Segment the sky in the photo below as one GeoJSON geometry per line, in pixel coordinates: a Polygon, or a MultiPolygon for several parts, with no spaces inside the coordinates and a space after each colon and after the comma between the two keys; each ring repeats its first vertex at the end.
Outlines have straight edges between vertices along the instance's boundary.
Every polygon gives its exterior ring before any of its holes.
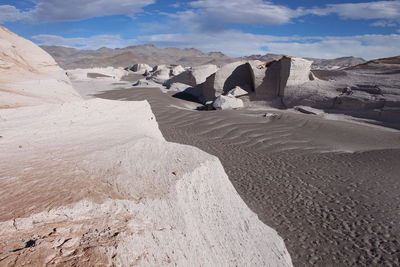
{"type": "Polygon", "coordinates": [[[370,59],[400,55],[400,0],[382,1],[354,0],[283,0],[279,1],[255,0],[186,0],[182,1],[168,0],[0,0],[0,24],[14,32],[40,45],[59,45],[83,49],[97,49],[103,47],[118,48],[132,45],[151,44],[163,47],[196,48],[204,52],[220,51],[230,56],[240,56],[273,53],[304,57],[331,58],[346,56],[355,56],[370,59]]]}

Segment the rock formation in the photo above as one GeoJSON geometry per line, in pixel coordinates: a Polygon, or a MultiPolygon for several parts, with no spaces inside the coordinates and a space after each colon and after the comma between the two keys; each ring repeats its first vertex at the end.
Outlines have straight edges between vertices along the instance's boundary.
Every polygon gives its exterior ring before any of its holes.
{"type": "Polygon", "coordinates": [[[100,78],[101,79],[110,79],[119,81],[123,77],[127,75],[128,75],[128,71],[127,71],[122,68],[118,68],[108,67],[106,68],[99,68],[79,69],[67,70],[67,74],[70,78],[74,80],[78,80],[82,81],[87,80],[100,78]]]}
{"type": "Polygon", "coordinates": [[[242,108],[244,105],[243,101],[230,94],[226,95],[221,95],[216,98],[213,103],[213,107],[218,110],[218,109],[225,110],[242,108]]]}
{"type": "Polygon", "coordinates": [[[237,86],[248,89],[249,91],[253,91],[253,80],[251,74],[251,68],[249,63],[240,61],[241,62],[235,62],[225,65],[219,69],[216,73],[208,77],[202,87],[203,93],[207,101],[214,100],[207,97],[210,96],[214,93],[214,97],[226,93],[237,86]]]}
{"type": "Polygon", "coordinates": [[[172,76],[176,76],[184,72],[185,71],[185,67],[184,69],[181,65],[175,65],[177,66],[172,66],[171,69],[170,75],[172,76]]]}
{"type": "MultiPolygon", "coordinates": [[[[166,142],[159,129],[148,102],[114,101],[97,99],[17,108],[0,109],[0,224],[0,262],[2,266],[75,266],[79,265],[100,266],[292,266],[291,259],[282,240],[276,232],[261,222],[258,218],[245,204],[235,190],[218,159],[194,147],[166,142]]],[[[36,77],[36,71],[42,75],[52,73],[46,68],[60,72],[57,66],[41,66],[47,71],[35,66],[35,57],[19,58],[8,67],[36,77]]],[[[43,88],[43,95],[47,95],[49,89],[43,88]]],[[[31,50],[41,55],[41,50],[31,50]]],[[[5,79],[2,71],[0,78],[5,79]]]]}
{"type": "Polygon", "coordinates": [[[204,65],[196,67],[194,67],[170,79],[165,83],[167,87],[174,83],[181,83],[189,85],[193,87],[194,87],[205,82],[207,78],[218,70],[218,67],[215,65],[209,64],[211,65],[204,65]]]}
{"type": "Polygon", "coordinates": [[[66,104],[7,110],[0,111],[2,135],[3,140],[0,144],[0,176],[0,200],[1,206],[0,227],[2,263],[21,265],[29,263],[39,266],[52,263],[67,266],[86,260],[98,264],[124,266],[135,265],[200,266],[291,266],[291,261],[282,241],[274,230],[263,224],[241,199],[227,177],[218,159],[193,147],[165,142],[147,102],[126,102],[95,99],[66,104]],[[27,248],[20,240],[30,241],[34,246],[27,248]]]}
{"type": "Polygon", "coordinates": [[[77,92],[73,89],[65,72],[57,64],[50,55],[31,42],[20,37],[0,26],[0,108],[6,108],[37,105],[45,103],[62,103],[62,102],[79,100],[80,98],[77,92]]]}
{"type": "Polygon", "coordinates": [[[146,64],[140,63],[136,63],[138,64],[135,64],[131,67],[128,69],[139,74],[143,74],[147,71],[152,71],[153,68],[146,64]]]}

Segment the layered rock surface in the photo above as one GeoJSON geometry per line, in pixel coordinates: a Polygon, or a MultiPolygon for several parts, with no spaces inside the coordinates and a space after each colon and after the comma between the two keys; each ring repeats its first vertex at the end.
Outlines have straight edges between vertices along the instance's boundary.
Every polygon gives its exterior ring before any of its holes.
{"type": "Polygon", "coordinates": [[[37,105],[45,103],[60,103],[70,101],[79,100],[80,98],[77,92],[72,87],[68,78],[65,73],[57,64],[50,55],[49,55],[40,48],[31,42],[20,37],[9,31],[5,27],[0,27],[0,108],[7,108],[37,105]]]}
{"type": "Polygon", "coordinates": [[[134,265],[143,266],[153,265],[174,266],[291,266],[291,261],[282,241],[275,231],[260,222],[255,214],[248,209],[231,184],[218,159],[195,148],[166,142],[163,137],[147,102],[124,102],[95,99],[59,105],[49,105],[0,111],[2,135],[0,143],[0,184],[0,237],[1,262],[5,266],[29,264],[37,265],[54,264],[69,266],[86,261],[94,264],[124,266],[134,265]]]}

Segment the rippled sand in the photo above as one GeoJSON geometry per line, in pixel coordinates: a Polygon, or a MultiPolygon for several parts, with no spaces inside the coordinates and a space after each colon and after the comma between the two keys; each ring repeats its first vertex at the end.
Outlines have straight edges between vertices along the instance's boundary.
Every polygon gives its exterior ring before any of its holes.
{"type": "Polygon", "coordinates": [[[400,249],[400,193],[400,133],[392,130],[347,122],[321,119],[316,116],[277,111],[279,117],[271,120],[261,116],[267,111],[259,110],[216,111],[196,111],[190,109],[196,105],[161,93],[159,89],[143,88],[115,90],[98,94],[97,97],[127,101],[147,99],[151,105],[161,129],[167,140],[196,146],[207,152],[219,157],[235,187],[249,207],[258,214],[261,220],[278,231],[285,241],[295,266],[340,266],[382,264],[389,266],[399,265],[400,249]]]}

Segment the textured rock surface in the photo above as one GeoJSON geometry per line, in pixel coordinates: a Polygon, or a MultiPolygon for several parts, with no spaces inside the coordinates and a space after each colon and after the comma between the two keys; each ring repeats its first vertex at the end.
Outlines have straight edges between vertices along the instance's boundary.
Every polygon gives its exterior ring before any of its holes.
{"type": "MultiPolygon", "coordinates": [[[[203,90],[207,92],[215,92],[215,96],[218,96],[222,94],[226,93],[237,86],[241,86],[243,88],[248,88],[251,92],[253,88],[253,81],[252,77],[250,64],[246,62],[239,61],[225,65],[219,69],[216,73],[207,78],[207,79],[203,86],[203,90]]],[[[211,98],[206,100],[212,100],[211,98]]]]}
{"type": "Polygon", "coordinates": [[[147,71],[152,71],[153,68],[146,64],[138,63],[139,64],[135,64],[129,69],[132,71],[138,73],[143,74],[147,71]]]}
{"type": "Polygon", "coordinates": [[[229,95],[221,95],[216,98],[213,103],[213,107],[216,109],[226,110],[233,109],[242,108],[244,105],[243,101],[240,99],[238,99],[232,95],[228,94],[229,95]]]}
{"type": "Polygon", "coordinates": [[[202,83],[206,81],[207,78],[218,70],[218,67],[215,65],[209,64],[211,65],[204,65],[196,67],[194,67],[172,78],[166,82],[167,87],[168,86],[173,83],[181,83],[189,85],[193,87],[202,83]]]}
{"type": "Polygon", "coordinates": [[[249,93],[248,90],[246,90],[239,86],[236,86],[236,87],[229,91],[228,94],[229,94],[235,97],[238,97],[246,95],[249,93]]]}
{"type": "Polygon", "coordinates": [[[68,78],[65,73],[57,64],[50,55],[33,43],[20,37],[4,28],[0,26],[0,108],[6,108],[37,105],[45,103],[60,103],[69,101],[80,100],[78,93],[72,87],[68,78]]]}
{"type": "Polygon", "coordinates": [[[144,266],[291,266],[291,261],[283,242],[276,232],[259,221],[256,215],[248,209],[231,184],[218,159],[193,147],[165,142],[147,102],[126,102],[95,99],[64,104],[5,110],[0,110],[2,135],[0,146],[0,237],[1,265],[8,266],[29,264],[37,266],[49,264],[72,266],[84,262],[94,265],[144,266]]]}
{"type": "Polygon", "coordinates": [[[184,69],[181,65],[176,65],[178,66],[173,66],[172,65],[171,70],[170,74],[173,76],[176,76],[184,72],[185,71],[185,67],[184,69]]]}
{"type": "Polygon", "coordinates": [[[80,81],[95,79],[99,78],[102,79],[110,79],[119,81],[123,77],[130,73],[122,68],[118,68],[108,67],[106,68],[97,68],[79,69],[67,70],[67,75],[73,80],[82,80],[80,81]]]}

